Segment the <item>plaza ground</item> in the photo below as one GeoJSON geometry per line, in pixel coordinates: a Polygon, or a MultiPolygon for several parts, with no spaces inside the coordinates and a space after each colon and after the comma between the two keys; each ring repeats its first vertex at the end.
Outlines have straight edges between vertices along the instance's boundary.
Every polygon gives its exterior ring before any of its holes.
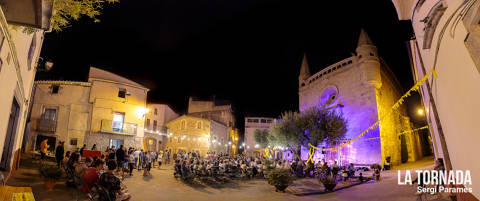
{"type": "MultiPolygon", "coordinates": [[[[382,172],[382,180],[379,182],[369,182],[364,184],[349,186],[331,193],[324,193],[323,188],[317,180],[311,179],[296,180],[294,184],[285,193],[275,192],[274,186],[269,185],[265,180],[257,179],[240,181],[236,180],[221,186],[214,187],[197,183],[191,184],[187,184],[173,177],[173,173],[172,166],[162,166],[161,169],[153,168],[150,176],[143,177],[142,173],[135,170],[133,177],[127,177],[123,182],[128,188],[129,193],[133,195],[132,201],[220,201],[228,200],[235,201],[272,201],[276,200],[287,201],[340,200],[363,201],[410,201],[417,200],[415,193],[415,186],[399,186],[397,183],[397,175],[395,170],[392,171],[382,172]]],[[[19,186],[31,186],[37,201],[62,201],[87,200],[85,195],[81,191],[66,187],[64,181],[59,181],[53,191],[46,191],[44,187],[43,180],[39,177],[36,164],[32,164],[30,159],[24,158],[22,161],[22,168],[15,172],[8,181],[6,185],[19,186]]],[[[397,168],[403,169],[405,167],[409,169],[431,169],[433,166],[431,157],[411,164],[405,164],[397,168]]],[[[438,196],[427,196],[428,200],[437,200],[438,196]]]]}

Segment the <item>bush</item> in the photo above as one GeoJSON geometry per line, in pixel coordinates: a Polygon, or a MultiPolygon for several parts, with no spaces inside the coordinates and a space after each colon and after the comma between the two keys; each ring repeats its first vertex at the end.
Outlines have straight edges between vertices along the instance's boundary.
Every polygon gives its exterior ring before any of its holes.
{"type": "Polygon", "coordinates": [[[283,169],[274,169],[270,171],[268,175],[268,183],[271,185],[275,186],[277,190],[285,191],[284,190],[285,188],[289,186],[293,182],[293,178],[291,175],[289,170],[283,169]]]}
{"type": "Polygon", "coordinates": [[[319,182],[323,184],[326,192],[329,191],[333,192],[333,190],[338,183],[337,179],[337,175],[333,175],[333,177],[331,174],[321,173],[319,180],[319,182]]]}
{"type": "Polygon", "coordinates": [[[56,180],[60,179],[63,173],[62,169],[61,169],[54,165],[42,165],[39,170],[41,176],[45,178],[50,179],[56,180]]]}

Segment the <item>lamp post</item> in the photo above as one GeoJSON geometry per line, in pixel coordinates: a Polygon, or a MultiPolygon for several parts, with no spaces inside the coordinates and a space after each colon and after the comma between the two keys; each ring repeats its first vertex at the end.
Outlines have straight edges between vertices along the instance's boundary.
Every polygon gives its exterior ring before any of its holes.
{"type": "Polygon", "coordinates": [[[424,114],[424,110],[421,108],[417,110],[417,113],[421,116],[425,115],[424,114]]]}

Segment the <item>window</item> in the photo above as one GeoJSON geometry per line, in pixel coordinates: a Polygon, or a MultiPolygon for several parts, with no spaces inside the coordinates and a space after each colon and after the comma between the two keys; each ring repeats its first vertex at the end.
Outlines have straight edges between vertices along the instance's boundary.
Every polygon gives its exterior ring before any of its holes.
{"type": "Polygon", "coordinates": [[[57,113],[56,109],[52,108],[46,108],[43,115],[43,119],[52,120],[56,120],[56,113],[57,113]]]}
{"type": "Polygon", "coordinates": [[[370,53],[370,56],[374,56],[374,53],[370,53]]]}
{"type": "Polygon", "coordinates": [[[423,49],[430,49],[435,31],[440,20],[447,8],[445,2],[442,0],[437,3],[437,4],[433,6],[432,10],[429,12],[428,16],[421,20],[425,25],[424,30],[425,31],[423,43],[423,49]]]}
{"type": "Polygon", "coordinates": [[[181,120],[181,123],[180,128],[182,129],[186,129],[186,121],[185,120],[181,120]]]}
{"type": "Polygon", "coordinates": [[[76,138],[71,138],[70,141],[70,145],[75,146],[77,145],[78,139],[76,138]]]}
{"type": "Polygon", "coordinates": [[[126,91],[127,93],[126,89],[122,88],[120,88],[118,93],[118,97],[123,98],[127,97],[126,96],[126,91]]]}
{"type": "Polygon", "coordinates": [[[157,120],[153,120],[153,130],[156,131],[157,131],[157,120]]]}
{"type": "Polygon", "coordinates": [[[154,115],[157,115],[157,108],[155,108],[154,111],[154,115]]]}
{"type": "Polygon", "coordinates": [[[196,125],[197,129],[202,129],[202,123],[203,122],[199,121],[197,123],[197,127],[196,125]]]}
{"type": "Polygon", "coordinates": [[[36,47],[36,38],[37,34],[35,33],[32,38],[32,39],[28,53],[27,63],[28,67],[28,70],[31,70],[33,61],[32,62],[34,54],[36,47]]]}
{"type": "Polygon", "coordinates": [[[267,122],[266,119],[261,119],[260,123],[261,122],[262,123],[266,123],[267,122]]]}
{"type": "Polygon", "coordinates": [[[122,132],[123,130],[124,118],[124,114],[122,113],[115,113],[113,117],[112,126],[112,131],[117,132],[122,132]]]}
{"type": "Polygon", "coordinates": [[[319,104],[322,106],[328,106],[335,102],[337,100],[337,96],[338,92],[336,88],[337,87],[329,86],[323,91],[321,96],[319,98],[319,104]]]}
{"type": "Polygon", "coordinates": [[[112,148],[112,147],[119,148],[122,144],[123,146],[123,140],[119,139],[110,139],[109,147],[112,148]]]}
{"type": "Polygon", "coordinates": [[[150,128],[150,119],[147,118],[146,120],[146,124],[145,128],[148,128],[146,129],[150,128]]]}
{"type": "Polygon", "coordinates": [[[272,123],[272,121],[273,120],[269,119],[268,118],[267,123],[272,123]]]}
{"type": "Polygon", "coordinates": [[[52,85],[51,88],[51,93],[54,94],[58,94],[60,86],[58,85],[52,85]]]}

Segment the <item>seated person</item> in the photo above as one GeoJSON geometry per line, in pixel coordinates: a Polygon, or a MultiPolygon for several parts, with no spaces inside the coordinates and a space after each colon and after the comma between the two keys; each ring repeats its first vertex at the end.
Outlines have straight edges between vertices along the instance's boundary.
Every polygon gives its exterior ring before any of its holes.
{"type": "Polygon", "coordinates": [[[117,168],[117,164],[115,160],[109,160],[107,163],[108,169],[106,172],[101,175],[99,182],[100,185],[108,190],[109,195],[111,199],[111,200],[118,201],[128,201],[131,199],[131,195],[125,192],[124,191],[121,187],[121,183],[120,179],[113,174],[114,170],[117,168]]]}
{"type": "Polygon", "coordinates": [[[361,183],[363,183],[365,180],[365,178],[364,178],[362,173],[359,173],[358,181],[361,183]]]}
{"type": "Polygon", "coordinates": [[[83,175],[83,174],[88,168],[91,164],[92,163],[92,159],[89,157],[88,156],[85,160],[85,163],[79,163],[75,168],[75,173],[79,176],[83,175]]]}
{"type": "Polygon", "coordinates": [[[98,183],[99,181],[100,173],[98,172],[102,169],[103,169],[104,162],[101,160],[96,160],[93,165],[93,166],[87,169],[82,176],[82,179],[86,182],[82,184],[82,191],[85,193],[89,193],[91,190],[94,184],[98,183]]]}

